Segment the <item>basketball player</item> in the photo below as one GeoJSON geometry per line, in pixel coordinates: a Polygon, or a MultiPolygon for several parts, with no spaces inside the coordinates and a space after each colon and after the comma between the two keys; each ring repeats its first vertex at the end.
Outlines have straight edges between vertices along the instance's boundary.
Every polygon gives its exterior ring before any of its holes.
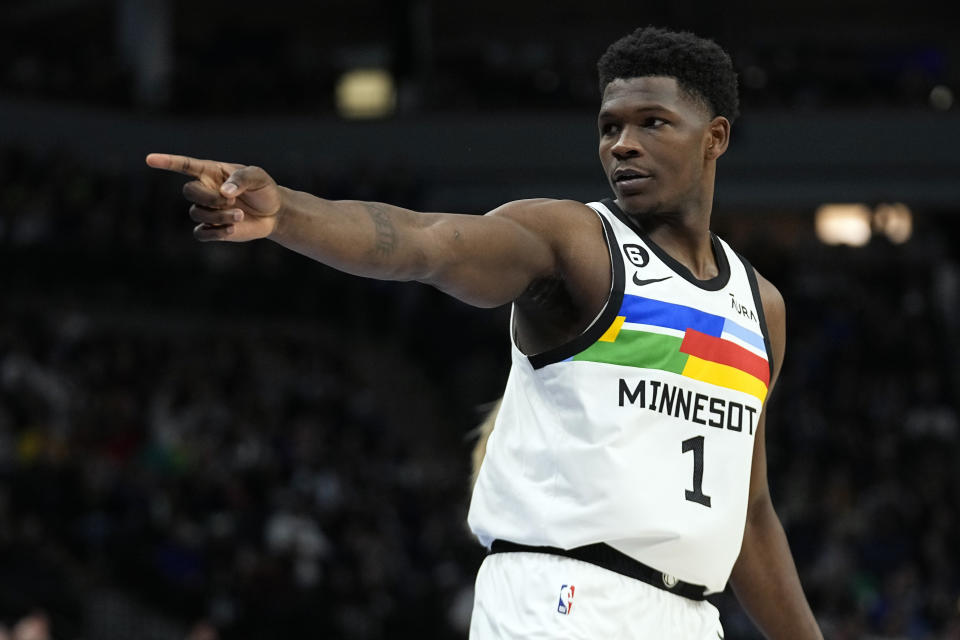
{"type": "Polygon", "coordinates": [[[688,34],[645,27],[612,44],[600,60],[599,156],[615,198],[589,204],[544,199],[510,202],[482,216],[414,212],[382,203],[327,200],[280,186],[261,168],[161,154],[147,156],[149,166],[181,172],[196,178],[184,186],[198,241],[243,241],[266,238],[343,271],[372,278],[421,281],[480,308],[512,303],[511,339],[512,369],[474,490],[468,521],[477,538],[492,550],[479,569],[471,628],[472,638],[723,638],[717,610],[702,598],[731,584],[743,606],[768,638],[821,638],[803,593],[782,527],[772,507],[766,477],[764,404],[776,380],[784,356],[784,303],[777,290],[709,229],[717,162],[728,146],[738,107],[736,78],[728,55],[713,42],[688,34]]]}

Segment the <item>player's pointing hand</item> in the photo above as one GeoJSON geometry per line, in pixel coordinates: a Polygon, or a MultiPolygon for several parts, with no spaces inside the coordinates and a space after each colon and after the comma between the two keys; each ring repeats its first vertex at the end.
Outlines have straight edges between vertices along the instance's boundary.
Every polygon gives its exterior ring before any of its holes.
{"type": "Polygon", "coordinates": [[[201,241],[219,240],[239,242],[268,237],[277,225],[277,215],[282,205],[282,193],[272,177],[259,167],[192,158],[186,156],[152,153],[146,157],[147,165],[154,168],[177,172],[195,178],[183,186],[183,195],[192,205],[189,210],[190,217],[199,224],[194,228],[194,236],[201,241]]]}

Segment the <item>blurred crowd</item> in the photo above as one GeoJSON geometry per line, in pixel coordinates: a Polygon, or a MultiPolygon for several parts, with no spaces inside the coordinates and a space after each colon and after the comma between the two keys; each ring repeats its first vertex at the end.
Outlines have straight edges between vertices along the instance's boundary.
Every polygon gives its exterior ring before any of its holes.
{"type": "Polygon", "coordinates": [[[42,10],[12,12],[6,27],[0,25],[0,52],[7,62],[0,70],[0,94],[112,107],[142,107],[176,113],[330,114],[334,112],[336,84],[345,70],[361,67],[386,67],[396,79],[400,113],[433,113],[446,111],[593,108],[597,100],[595,61],[608,43],[635,27],[650,23],[691,29],[713,37],[730,50],[740,75],[743,100],[750,108],[880,107],[928,107],[932,98],[938,108],[949,108],[958,87],[956,42],[927,0],[918,0],[910,12],[879,3],[864,11],[803,4],[766,15],[759,4],[739,13],[709,4],[695,11],[684,5],[653,3],[631,19],[616,2],[558,6],[546,12],[536,3],[480,3],[451,7],[427,0],[370,0],[315,7],[279,2],[267,16],[253,2],[236,2],[228,20],[215,5],[179,10],[173,0],[143,4],[120,0],[113,2],[77,2],[42,10]],[[135,43],[141,40],[161,49],[159,68],[144,71],[135,43]],[[152,91],[143,87],[143,73],[151,74],[152,91]],[[166,37],[156,36],[159,24],[168,25],[166,37]],[[223,55],[224,42],[236,43],[223,55]]]}
{"type": "MultiPolygon", "coordinates": [[[[882,107],[928,107],[934,87],[953,84],[947,52],[935,46],[880,45],[865,51],[855,46],[773,43],[739,51],[736,59],[745,103],[751,108],[882,107]]],[[[429,80],[401,76],[401,107],[419,110],[546,109],[593,108],[597,103],[596,72],[591,60],[597,53],[577,43],[532,40],[521,43],[506,41],[458,43],[432,72],[429,80]]],[[[84,103],[97,106],[128,107],[137,105],[132,71],[112,52],[87,40],[79,54],[57,55],[48,50],[34,52],[18,50],[0,73],[0,89],[11,95],[84,103]]],[[[320,115],[334,112],[336,84],[344,69],[334,58],[315,66],[297,57],[308,49],[307,60],[322,58],[317,43],[304,42],[260,51],[258,57],[245,56],[218,69],[223,75],[254,75],[258,80],[241,102],[230,102],[230,113],[282,114],[289,113],[320,115]]],[[[174,113],[218,113],[224,110],[219,98],[231,88],[196,71],[190,55],[195,55],[198,63],[216,52],[202,50],[181,56],[185,61],[176,68],[164,93],[163,108],[174,113]]]]}
{"type": "MultiPolygon", "coordinates": [[[[471,431],[505,380],[508,355],[504,312],[471,310],[419,285],[389,285],[343,276],[264,243],[247,246],[196,245],[176,187],[148,173],[118,177],[89,172],[63,156],[38,157],[9,149],[0,154],[0,264],[5,292],[0,304],[0,597],[0,638],[81,638],[108,627],[91,595],[108,589],[175,623],[167,635],[142,629],[137,637],[200,640],[295,636],[361,638],[404,636],[463,638],[469,617],[473,576],[484,554],[465,529],[471,431]]],[[[809,231],[772,218],[726,218],[719,211],[715,226],[784,292],[788,311],[788,354],[768,416],[769,481],[811,603],[829,638],[960,638],[960,495],[957,355],[960,349],[960,255],[945,239],[956,236],[958,221],[944,216],[918,220],[914,239],[897,247],[877,237],[863,250],[820,246],[809,231]]],[[[729,592],[716,597],[730,639],[759,637],[729,592]]],[[[363,196],[385,199],[400,192],[416,207],[415,179],[408,185],[364,186],[363,196]]],[[[305,189],[337,182],[319,175],[305,189]]]]}
{"type": "MultiPolygon", "coordinates": [[[[784,255],[774,242],[746,242],[744,249],[761,271],[781,288],[787,304],[788,343],[784,367],[769,410],[768,435],[769,477],[775,505],[787,531],[807,594],[829,638],[960,638],[960,556],[952,542],[960,533],[960,477],[956,463],[960,450],[958,410],[960,383],[953,363],[960,348],[960,257],[948,238],[957,236],[955,213],[919,220],[920,231],[905,245],[895,246],[875,236],[868,247],[860,249],[821,247],[811,238],[784,255]]],[[[736,616],[727,618],[732,637],[737,637],[736,616]]]]}
{"type": "MultiPolygon", "coordinates": [[[[445,438],[434,435],[430,424],[406,424],[424,412],[406,407],[404,419],[393,418],[409,401],[428,402],[433,394],[387,347],[371,354],[376,340],[348,349],[322,320],[308,329],[238,322],[226,316],[174,319],[144,309],[143,315],[97,314],[96,307],[40,318],[5,309],[2,331],[2,454],[4,543],[24,553],[44,554],[54,573],[63,572],[70,579],[54,578],[47,588],[92,580],[85,572],[103,575],[178,616],[205,618],[237,637],[261,637],[312,628],[339,637],[382,637],[386,621],[410,631],[430,631],[470,581],[470,568],[457,560],[472,557],[462,524],[467,485],[458,429],[445,438]]],[[[59,601],[77,600],[76,594],[56,594],[59,601]]]]}
{"type": "MultiPolygon", "coordinates": [[[[468,321],[451,331],[443,324],[465,311],[430,292],[334,277],[253,247],[242,267],[232,258],[182,262],[186,253],[198,256],[176,188],[168,183],[117,179],[90,173],[60,155],[42,159],[8,149],[0,163],[7,175],[0,189],[2,258],[7,278],[0,316],[0,573],[11,578],[0,590],[0,621],[10,621],[41,604],[61,637],[80,637],[90,614],[82,601],[89,585],[117,585],[179,620],[207,622],[226,638],[271,637],[310,630],[320,636],[378,638],[390,629],[434,637],[459,637],[468,621],[473,574],[483,552],[466,534],[468,431],[479,416],[475,408],[451,425],[452,403],[443,393],[487,379],[488,395],[496,366],[480,363],[480,349],[450,363],[444,345],[472,327],[468,321]],[[394,339],[416,325],[432,335],[411,335],[401,348],[394,339]],[[401,349],[433,350],[411,361],[401,349]],[[440,371],[424,371],[431,358],[446,363],[440,371]]],[[[390,198],[392,186],[368,195],[390,198]]]]}

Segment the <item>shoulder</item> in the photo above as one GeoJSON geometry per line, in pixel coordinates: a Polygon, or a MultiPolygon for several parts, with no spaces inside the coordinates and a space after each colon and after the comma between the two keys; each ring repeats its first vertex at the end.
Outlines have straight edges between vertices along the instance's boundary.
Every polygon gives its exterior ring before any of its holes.
{"type": "Polygon", "coordinates": [[[541,198],[511,201],[491,211],[485,215],[510,219],[526,227],[554,232],[564,232],[569,226],[578,231],[584,228],[600,228],[602,224],[597,213],[585,204],[574,200],[567,200],[541,198]]]}
{"type": "Polygon", "coordinates": [[[583,270],[591,273],[590,264],[603,258],[607,251],[602,222],[598,213],[584,203],[572,200],[544,199],[530,199],[509,202],[491,211],[486,215],[508,219],[540,237],[547,242],[557,257],[559,270],[576,281],[583,270]]]}

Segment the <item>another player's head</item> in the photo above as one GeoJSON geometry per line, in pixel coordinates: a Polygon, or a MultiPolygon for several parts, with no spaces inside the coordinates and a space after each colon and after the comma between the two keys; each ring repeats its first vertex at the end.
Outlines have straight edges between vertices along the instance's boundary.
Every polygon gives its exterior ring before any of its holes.
{"type": "Polygon", "coordinates": [[[677,32],[645,26],[613,43],[598,61],[598,68],[602,100],[599,118],[601,159],[619,203],[631,213],[660,213],[674,215],[709,210],[713,195],[714,161],[725,151],[729,137],[730,124],[738,115],[737,79],[730,56],[716,43],[687,32],[677,32]]]}

